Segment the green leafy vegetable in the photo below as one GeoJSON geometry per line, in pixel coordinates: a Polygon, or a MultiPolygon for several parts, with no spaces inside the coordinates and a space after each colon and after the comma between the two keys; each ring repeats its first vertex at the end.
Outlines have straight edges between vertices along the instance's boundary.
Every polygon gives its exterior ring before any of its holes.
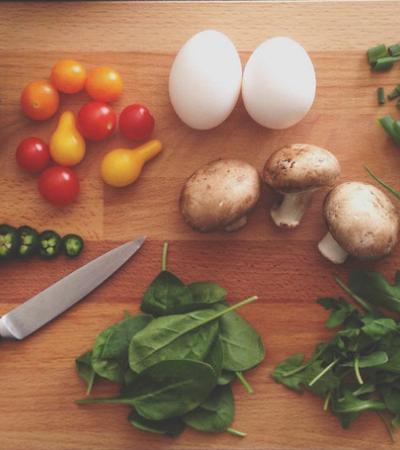
{"type": "Polygon", "coordinates": [[[204,360],[204,362],[208,363],[213,368],[217,378],[217,383],[222,373],[223,354],[222,345],[220,339],[217,337],[211,347],[204,360]]]}
{"type": "Polygon", "coordinates": [[[200,405],[208,396],[216,384],[216,376],[211,366],[202,362],[187,360],[169,360],[160,362],[149,367],[139,374],[132,385],[122,390],[121,395],[117,397],[89,398],[78,400],[77,403],[81,404],[104,403],[123,404],[133,406],[142,417],[152,420],[162,420],[182,415],[200,405]]]}
{"type": "Polygon", "coordinates": [[[151,316],[142,315],[138,315],[134,317],[129,316],[125,318],[120,322],[106,329],[97,336],[95,344],[92,351],[92,356],[91,360],[92,366],[95,372],[102,377],[115,382],[121,383],[124,379],[125,374],[128,368],[128,350],[129,344],[133,336],[148,325],[152,319],[151,316]]]}
{"type": "Polygon", "coordinates": [[[277,365],[272,375],[275,380],[289,388],[300,392],[305,389],[324,399],[324,410],[330,409],[345,429],[365,411],[375,411],[384,423],[387,429],[391,434],[391,426],[380,412],[385,411],[392,414],[392,426],[400,426],[400,321],[382,314],[381,308],[400,313],[400,272],[396,273],[395,282],[392,286],[381,274],[375,272],[355,271],[349,276],[349,287],[339,281],[340,286],[366,311],[361,311],[343,299],[329,297],[318,300],[319,304],[331,312],[325,324],[327,328],[341,327],[328,341],[317,345],[313,354],[307,361],[301,353],[291,356],[277,365]]]}
{"type": "Polygon", "coordinates": [[[231,383],[236,377],[236,373],[231,371],[226,370],[222,370],[220,375],[217,380],[217,384],[220,385],[225,385],[231,383]]]}
{"type": "Polygon", "coordinates": [[[92,356],[92,351],[87,351],[78,357],[75,362],[77,371],[80,378],[86,382],[87,386],[87,395],[89,395],[92,389],[94,382],[96,374],[92,366],[91,360],[92,356]]]}
{"type": "Polygon", "coordinates": [[[234,402],[232,392],[230,386],[220,386],[216,387],[204,403],[194,410],[184,415],[182,418],[185,424],[197,430],[205,432],[222,432],[227,430],[233,421],[234,415],[234,402]]]}
{"type": "Polygon", "coordinates": [[[185,423],[179,418],[174,418],[158,421],[150,420],[143,417],[139,415],[136,411],[132,411],[128,417],[129,422],[136,428],[140,430],[149,432],[157,434],[164,434],[173,437],[180,435],[185,429],[185,423]]]}

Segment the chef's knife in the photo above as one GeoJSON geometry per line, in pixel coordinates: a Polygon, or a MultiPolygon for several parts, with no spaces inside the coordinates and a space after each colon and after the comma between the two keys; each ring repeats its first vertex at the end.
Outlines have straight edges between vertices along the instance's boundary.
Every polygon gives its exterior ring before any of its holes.
{"type": "Polygon", "coordinates": [[[83,298],[107,279],[138,251],[144,242],[145,237],[141,237],[109,251],[71,273],[0,318],[0,337],[18,339],[23,339],[65,311],[83,298]]]}

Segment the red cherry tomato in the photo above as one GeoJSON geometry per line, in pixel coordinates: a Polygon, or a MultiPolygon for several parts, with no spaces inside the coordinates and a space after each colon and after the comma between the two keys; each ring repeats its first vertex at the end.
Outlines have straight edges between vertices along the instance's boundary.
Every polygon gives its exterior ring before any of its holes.
{"type": "Polygon", "coordinates": [[[119,119],[119,128],[123,135],[128,138],[134,140],[147,140],[150,136],[154,128],[154,119],[149,110],[146,106],[138,104],[133,104],[126,107],[121,113],[119,119]]]}
{"type": "Polygon", "coordinates": [[[111,106],[106,103],[97,101],[92,101],[82,106],[78,113],[77,120],[79,130],[85,138],[95,141],[99,141],[107,138],[112,135],[115,130],[117,122],[117,116],[111,106]]]}
{"type": "Polygon", "coordinates": [[[49,202],[57,206],[66,206],[75,200],[80,190],[78,176],[69,168],[58,166],[54,166],[47,169],[40,175],[38,187],[39,187],[39,191],[43,198],[49,202]]]}
{"type": "Polygon", "coordinates": [[[50,155],[48,146],[42,139],[34,137],[28,137],[22,141],[17,148],[16,154],[16,158],[17,162],[22,168],[31,173],[39,173],[43,171],[49,164],[50,160],[50,155]]]}

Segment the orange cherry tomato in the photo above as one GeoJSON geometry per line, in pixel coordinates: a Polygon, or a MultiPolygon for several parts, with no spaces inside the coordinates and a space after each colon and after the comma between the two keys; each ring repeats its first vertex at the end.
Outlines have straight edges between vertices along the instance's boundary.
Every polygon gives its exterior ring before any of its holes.
{"type": "Polygon", "coordinates": [[[53,85],[48,80],[38,80],[30,83],[23,89],[20,100],[22,111],[30,118],[36,120],[46,120],[53,116],[56,112],[59,106],[59,94],[53,85]]]}
{"type": "Polygon", "coordinates": [[[123,88],[123,84],[121,76],[117,71],[109,67],[102,66],[94,69],[89,72],[86,82],[86,90],[89,96],[95,100],[106,102],[111,102],[117,99],[121,95],[123,88]]]}
{"type": "Polygon", "coordinates": [[[65,59],[57,62],[53,67],[51,73],[51,80],[54,86],[61,92],[69,94],[73,94],[81,91],[84,87],[87,75],[84,66],[80,63],[74,60],[65,59]]]}

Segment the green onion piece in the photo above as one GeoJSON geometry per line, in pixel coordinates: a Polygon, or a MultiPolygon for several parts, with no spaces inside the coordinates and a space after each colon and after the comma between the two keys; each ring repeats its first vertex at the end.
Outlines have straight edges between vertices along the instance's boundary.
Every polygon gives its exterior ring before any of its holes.
{"type": "Polygon", "coordinates": [[[383,57],[378,59],[375,63],[372,64],[371,69],[372,71],[379,72],[390,70],[393,66],[394,63],[400,60],[400,57],[394,57],[386,56],[388,57],[383,57]]]}
{"type": "Polygon", "coordinates": [[[396,144],[396,145],[400,146],[400,132],[395,131],[394,125],[395,121],[393,120],[391,116],[385,116],[379,119],[378,120],[379,124],[383,127],[386,132],[393,140],[396,144]]]}
{"type": "Polygon", "coordinates": [[[387,49],[385,44],[381,44],[376,46],[369,49],[368,48],[367,55],[368,61],[370,65],[375,64],[379,58],[381,58],[387,56],[387,49]]]}
{"type": "Polygon", "coordinates": [[[390,56],[400,56],[400,43],[396,43],[388,47],[388,52],[390,56]]]}
{"type": "Polygon", "coordinates": [[[393,122],[393,129],[395,133],[399,135],[400,138],[400,121],[398,120],[393,122]]]}
{"type": "Polygon", "coordinates": [[[395,86],[397,87],[393,89],[392,92],[389,93],[387,97],[389,99],[387,100],[392,100],[400,96],[400,93],[399,86],[395,86]]]}
{"type": "Polygon", "coordinates": [[[377,90],[377,95],[378,103],[379,105],[383,105],[385,102],[385,98],[384,89],[383,87],[379,87],[377,90]]]}
{"type": "Polygon", "coordinates": [[[396,104],[396,108],[400,110],[400,99],[398,100],[397,100],[396,104]]]}

